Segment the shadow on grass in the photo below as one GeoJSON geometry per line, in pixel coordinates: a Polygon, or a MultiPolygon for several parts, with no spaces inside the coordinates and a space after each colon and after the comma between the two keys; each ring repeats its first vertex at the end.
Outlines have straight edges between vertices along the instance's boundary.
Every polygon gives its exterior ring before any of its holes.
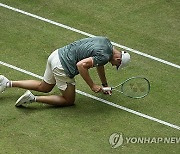
{"type": "Polygon", "coordinates": [[[18,110],[25,111],[29,111],[40,110],[38,111],[45,110],[54,110],[66,108],[68,107],[69,108],[75,108],[75,105],[69,106],[58,106],[45,104],[37,103],[31,103],[33,104],[23,105],[22,105],[18,107],[15,108],[18,110]]]}

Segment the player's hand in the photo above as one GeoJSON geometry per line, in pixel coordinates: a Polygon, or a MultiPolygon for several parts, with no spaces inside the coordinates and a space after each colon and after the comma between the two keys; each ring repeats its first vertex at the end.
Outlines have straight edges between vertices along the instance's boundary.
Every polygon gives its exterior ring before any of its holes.
{"type": "Polygon", "coordinates": [[[93,85],[91,88],[92,91],[96,93],[100,92],[101,90],[102,92],[102,87],[98,85],[94,84],[93,85]]]}

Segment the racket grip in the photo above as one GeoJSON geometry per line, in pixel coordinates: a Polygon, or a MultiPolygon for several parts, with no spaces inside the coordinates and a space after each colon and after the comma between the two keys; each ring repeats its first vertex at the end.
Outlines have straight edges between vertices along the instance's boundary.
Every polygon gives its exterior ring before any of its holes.
{"type": "Polygon", "coordinates": [[[111,91],[112,89],[112,87],[103,87],[102,90],[105,91],[111,91]]]}

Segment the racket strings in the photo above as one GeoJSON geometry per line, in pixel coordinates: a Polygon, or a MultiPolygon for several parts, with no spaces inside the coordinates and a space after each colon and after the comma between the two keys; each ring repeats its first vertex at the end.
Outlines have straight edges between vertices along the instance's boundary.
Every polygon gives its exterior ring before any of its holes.
{"type": "Polygon", "coordinates": [[[126,95],[130,97],[136,98],[140,98],[146,96],[148,94],[149,90],[150,86],[149,88],[149,83],[146,79],[142,78],[136,78],[129,80],[122,85],[121,89],[122,89],[121,91],[126,95]]]}
{"type": "Polygon", "coordinates": [[[131,90],[134,92],[139,92],[137,91],[144,92],[145,92],[145,88],[142,83],[130,83],[129,85],[131,90]]]}

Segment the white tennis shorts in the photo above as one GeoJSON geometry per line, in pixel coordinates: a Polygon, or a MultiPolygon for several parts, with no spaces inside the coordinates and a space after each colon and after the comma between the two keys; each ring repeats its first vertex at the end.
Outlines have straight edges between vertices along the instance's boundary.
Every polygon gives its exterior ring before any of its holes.
{"type": "Polygon", "coordinates": [[[59,89],[64,91],[65,90],[66,90],[68,84],[76,85],[75,84],[75,79],[73,78],[69,78],[65,73],[59,58],[58,51],[59,50],[55,50],[49,57],[47,61],[46,69],[44,75],[43,79],[46,83],[51,84],[56,84],[59,89]]]}

